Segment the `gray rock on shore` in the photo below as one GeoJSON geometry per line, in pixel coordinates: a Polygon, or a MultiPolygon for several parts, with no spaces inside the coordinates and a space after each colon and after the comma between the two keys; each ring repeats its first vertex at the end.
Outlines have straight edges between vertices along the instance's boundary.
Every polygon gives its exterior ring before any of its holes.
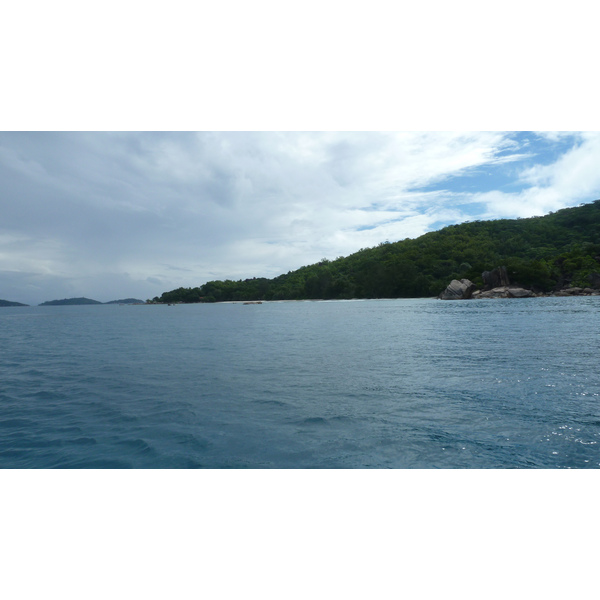
{"type": "Polygon", "coordinates": [[[501,298],[523,298],[557,296],[600,296],[600,274],[593,273],[589,278],[593,286],[584,288],[575,286],[567,287],[550,292],[541,292],[537,293],[530,289],[523,288],[516,284],[510,284],[506,267],[502,266],[489,271],[482,272],[484,286],[481,290],[477,290],[477,286],[468,279],[454,280],[449,285],[437,298],[447,300],[476,299],[501,298]]]}
{"type": "Polygon", "coordinates": [[[534,292],[531,290],[515,286],[499,286],[501,287],[496,287],[490,290],[475,291],[472,296],[473,299],[506,298],[526,298],[535,296],[534,292]]]}
{"type": "Polygon", "coordinates": [[[463,279],[459,280],[452,280],[446,289],[439,295],[439,299],[446,300],[453,300],[470,299],[473,293],[476,289],[476,285],[468,279],[463,279]]]}
{"type": "Polygon", "coordinates": [[[509,298],[526,298],[535,296],[534,292],[528,289],[517,287],[508,287],[507,293],[509,298]]]}

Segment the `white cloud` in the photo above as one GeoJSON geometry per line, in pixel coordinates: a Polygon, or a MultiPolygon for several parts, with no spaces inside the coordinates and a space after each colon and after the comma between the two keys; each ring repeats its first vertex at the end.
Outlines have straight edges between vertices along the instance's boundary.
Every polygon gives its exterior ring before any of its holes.
{"type": "Polygon", "coordinates": [[[472,201],[485,203],[487,211],[481,218],[516,217],[540,216],[567,206],[573,206],[583,202],[600,198],[600,133],[584,133],[574,137],[571,133],[568,137],[578,140],[573,146],[552,163],[534,165],[521,171],[519,181],[526,188],[514,193],[508,193],[497,191],[473,195],[472,201]]]}
{"type": "Polygon", "coordinates": [[[579,133],[570,131],[540,131],[535,133],[539,137],[546,139],[551,142],[558,142],[568,140],[574,138],[579,137],[579,133]]]}

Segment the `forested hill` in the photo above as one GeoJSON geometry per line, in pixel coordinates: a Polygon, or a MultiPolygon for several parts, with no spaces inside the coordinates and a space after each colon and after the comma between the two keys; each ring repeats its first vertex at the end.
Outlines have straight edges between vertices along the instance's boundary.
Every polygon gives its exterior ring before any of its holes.
{"type": "Polygon", "coordinates": [[[175,289],[153,300],[160,302],[207,302],[241,300],[328,299],[416,297],[436,296],[454,279],[466,278],[482,286],[481,272],[505,265],[512,282],[541,291],[549,291],[569,285],[585,287],[598,278],[593,275],[600,273],[600,199],[592,203],[560,210],[545,216],[524,219],[481,221],[449,226],[413,239],[407,239],[393,243],[385,242],[373,248],[362,249],[348,257],[322,261],[271,279],[257,278],[235,281],[210,281],[199,287],[175,289]]]}

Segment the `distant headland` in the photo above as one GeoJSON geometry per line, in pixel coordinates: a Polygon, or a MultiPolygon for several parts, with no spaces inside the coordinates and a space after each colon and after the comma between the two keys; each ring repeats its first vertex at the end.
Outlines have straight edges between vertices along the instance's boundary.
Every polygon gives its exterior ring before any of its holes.
{"type": "Polygon", "coordinates": [[[77,305],[91,305],[102,304],[101,302],[83,297],[73,298],[58,300],[54,300],[43,302],[38,306],[54,306],[77,305]]]}
{"type": "Polygon", "coordinates": [[[0,299],[0,307],[15,307],[22,306],[20,307],[29,306],[29,305],[0,299]]]}
{"type": "Polygon", "coordinates": [[[110,301],[103,304],[144,304],[147,302],[145,301],[140,299],[130,298],[126,298],[128,299],[123,299],[110,301]]]}
{"type": "Polygon", "coordinates": [[[58,306],[83,305],[117,304],[145,304],[145,301],[139,299],[131,298],[110,301],[105,303],[99,302],[99,301],[83,297],[73,298],[58,300],[47,301],[40,304],[39,306],[58,306]]]}

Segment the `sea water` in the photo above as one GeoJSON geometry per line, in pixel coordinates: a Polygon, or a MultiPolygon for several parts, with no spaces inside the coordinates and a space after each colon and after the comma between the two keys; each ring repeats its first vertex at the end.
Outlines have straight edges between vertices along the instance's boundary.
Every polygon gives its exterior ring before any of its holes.
{"type": "Polygon", "coordinates": [[[446,301],[415,299],[317,302],[276,302],[251,305],[236,304],[25,307],[0,308],[0,468],[598,468],[600,464],[600,297],[549,298],[446,301]]]}

